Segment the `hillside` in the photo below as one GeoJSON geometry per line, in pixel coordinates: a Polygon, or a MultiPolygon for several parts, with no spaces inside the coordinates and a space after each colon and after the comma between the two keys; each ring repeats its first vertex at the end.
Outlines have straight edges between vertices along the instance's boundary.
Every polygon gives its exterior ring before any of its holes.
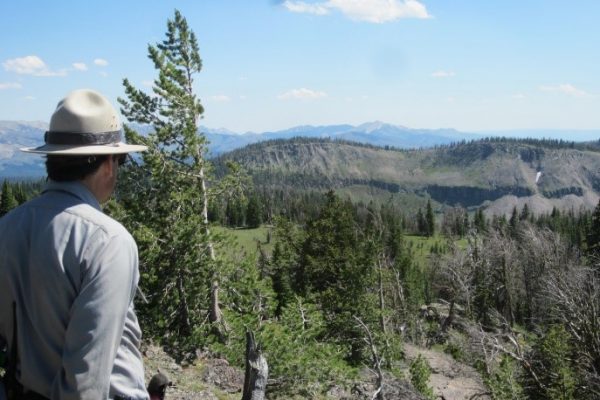
{"type": "Polygon", "coordinates": [[[483,206],[493,213],[509,213],[513,207],[527,203],[534,212],[549,212],[554,206],[564,209],[595,206],[600,192],[600,154],[595,146],[554,141],[502,139],[483,140],[428,149],[406,150],[389,149],[347,142],[318,139],[274,140],[252,145],[225,155],[216,160],[217,165],[228,159],[238,162],[252,174],[256,183],[260,185],[315,189],[334,188],[358,198],[365,193],[383,199],[395,198],[399,201],[409,197],[430,198],[444,205],[460,205],[473,208],[483,206]]]}

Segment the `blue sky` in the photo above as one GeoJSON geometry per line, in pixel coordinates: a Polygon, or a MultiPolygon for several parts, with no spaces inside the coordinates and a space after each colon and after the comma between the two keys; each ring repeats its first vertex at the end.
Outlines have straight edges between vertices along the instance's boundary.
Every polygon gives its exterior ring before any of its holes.
{"type": "Polygon", "coordinates": [[[466,131],[517,129],[600,129],[600,0],[490,0],[480,1],[468,0],[152,0],[56,1],[7,0],[0,2],[0,120],[48,120],[58,100],[72,89],[86,87],[101,91],[114,101],[123,94],[122,79],[126,78],[147,91],[156,74],[147,56],[147,44],[163,40],[167,21],[178,8],[197,35],[204,67],[194,86],[206,110],[201,124],[213,128],[226,128],[237,132],[277,130],[299,125],[356,124],[377,120],[415,128],[454,128],[466,131]]]}

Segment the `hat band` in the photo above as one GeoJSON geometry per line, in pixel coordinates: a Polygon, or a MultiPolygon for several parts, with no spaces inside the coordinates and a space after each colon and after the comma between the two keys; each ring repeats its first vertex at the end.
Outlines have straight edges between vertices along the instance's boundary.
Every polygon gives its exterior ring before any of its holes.
{"type": "Polygon", "coordinates": [[[116,131],[97,133],[84,133],[64,132],[46,131],[44,138],[46,144],[67,145],[102,145],[120,142],[121,136],[121,131],[116,131]]]}

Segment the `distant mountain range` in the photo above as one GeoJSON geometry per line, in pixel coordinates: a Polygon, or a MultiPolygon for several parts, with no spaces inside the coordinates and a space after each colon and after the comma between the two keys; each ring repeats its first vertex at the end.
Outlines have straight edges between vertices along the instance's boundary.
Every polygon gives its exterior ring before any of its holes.
{"type": "MultiPolygon", "coordinates": [[[[414,129],[375,121],[356,126],[346,124],[322,126],[299,126],[284,130],[259,133],[248,132],[240,134],[224,129],[212,129],[201,126],[200,131],[205,134],[210,143],[209,148],[209,156],[217,156],[253,143],[275,139],[287,139],[296,137],[327,138],[370,144],[376,146],[406,149],[413,148],[424,148],[458,142],[474,140],[489,136],[532,137],[562,137],[571,140],[588,140],[600,138],[600,131],[563,131],[559,130],[543,131],[503,131],[480,133],[461,132],[454,129],[414,129]]],[[[19,147],[40,145],[43,141],[43,133],[47,128],[47,124],[42,122],[12,121],[0,121],[0,177],[44,176],[43,157],[21,153],[19,147]]],[[[144,134],[150,130],[150,126],[133,125],[133,128],[144,134]]]]}
{"type": "Polygon", "coordinates": [[[365,143],[382,147],[386,146],[398,148],[419,148],[452,143],[458,141],[482,138],[482,135],[457,131],[453,129],[414,129],[375,121],[356,126],[346,124],[342,125],[316,126],[307,125],[299,126],[284,130],[271,132],[237,134],[223,130],[219,131],[202,128],[211,144],[210,149],[212,155],[218,155],[252,143],[275,139],[289,139],[295,137],[328,138],[365,143]]]}
{"type": "Polygon", "coordinates": [[[5,121],[0,121],[0,177],[37,177],[45,175],[44,165],[44,161],[42,157],[21,152],[18,148],[37,146],[43,144],[43,135],[47,127],[47,123],[37,122],[5,121]]]}

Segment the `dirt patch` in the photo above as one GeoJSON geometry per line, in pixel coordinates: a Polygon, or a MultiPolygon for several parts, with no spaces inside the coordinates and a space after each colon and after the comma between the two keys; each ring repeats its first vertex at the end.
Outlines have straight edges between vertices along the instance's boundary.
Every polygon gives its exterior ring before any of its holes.
{"type": "Polygon", "coordinates": [[[433,389],[435,396],[441,396],[447,400],[467,400],[476,395],[480,395],[476,399],[484,400],[488,400],[492,398],[484,394],[488,392],[479,374],[474,368],[456,361],[450,355],[430,349],[418,347],[405,342],[404,348],[408,363],[420,355],[426,359],[432,369],[432,373],[430,377],[429,384],[433,389]]]}

